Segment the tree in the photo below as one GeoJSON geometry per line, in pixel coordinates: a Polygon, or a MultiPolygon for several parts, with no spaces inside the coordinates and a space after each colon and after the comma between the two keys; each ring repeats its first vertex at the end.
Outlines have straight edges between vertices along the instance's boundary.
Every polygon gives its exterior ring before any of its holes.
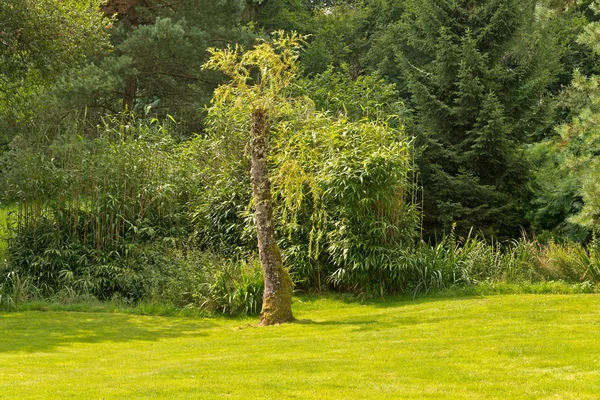
{"type": "Polygon", "coordinates": [[[296,62],[302,37],[294,33],[287,35],[280,32],[272,44],[265,42],[258,44],[254,49],[246,51],[240,46],[223,50],[210,49],[211,57],[204,67],[210,69],[221,71],[231,78],[231,82],[218,87],[213,98],[213,112],[218,112],[221,107],[233,109],[237,114],[248,118],[250,137],[251,169],[251,180],[255,213],[259,256],[263,267],[265,283],[261,316],[261,325],[269,325],[292,321],[293,317],[291,308],[293,283],[288,271],[284,268],[280,251],[275,236],[275,228],[273,216],[273,202],[271,196],[271,183],[267,161],[269,153],[270,118],[276,117],[277,113],[288,107],[288,100],[282,95],[296,73],[296,62]]]}
{"type": "Polygon", "coordinates": [[[366,56],[373,43],[374,35],[379,28],[386,26],[390,23],[399,19],[405,3],[394,0],[339,0],[322,4],[313,10],[312,35],[301,60],[306,74],[319,73],[325,71],[330,64],[337,68],[345,64],[354,79],[366,72],[366,56]]]}
{"type": "Polygon", "coordinates": [[[486,233],[512,237],[518,235],[524,214],[523,209],[529,195],[527,185],[528,166],[519,145],[537,135],[538,130],[544,128],[545,96],[548,86],[555,81],[560,65],[552,40],[545,40],[536,21],[536,1],[504,0],[473,1],[469,0],[407,0],[401,18],[378,31],[368,58],[372,68],[376,68],[389,80],[396,83],[401,94],[409,99],[408,103],[415,111],[414,133],[422,149],[419,165],[423,179],[425,204],[426,228],[430,235],[441,230],[449,230],[454,222],[460,234],[466,234],[473,227],[486,233]]]}
{"type": "Polygon", "coordinates": [[[258,28],[270,32],[279,29],[287,31],[297,31],[304,34],[310,33],[311,11],[316,5],[314,1],[308,0],[279,0],[275,1],[265,0],[246,0],[245,19],[256,23],[258,28]]]}
{"type": "Polygon", "coordinates": [[[95,126],[106,113],[115,114],[125,110],[140,116],[155,117],[161,119],[171,115],[177,120],[180,136],[203,131],[203,114],[197,112],[209,102],[213,91],[219,81],[220,75],[212,71],[205,71],[200,68],[208,59],[207,47],[224,47],[228,44],[250,42],[255,36],[239,25],[245,5],[245,0],[187,0],[177,1],[155,0],[109,0],[101,8],[105,15],[112,18],[111,27],[108,31],[113,50],[89,61],[78,70],[63,77],[55,93],[61,108],[86,112],[87,118],[95,126]]]}
{"type": "MultiPolygon", "coordinates": [[[[405,290],[405,253],[415,242],[418,232],[420,214],[414,205],[411,144],[404,134],[402,105],[397,103],[394,87],[373,76],[360,77],[353,82],[346,71],[337,73],[329,70],[313,80],[306,78],[297,78],[277,95],[268,114],[270,145],[268,161],[273,207],[274,226],[285,265],[295,279],[306,287],[318,288],[333,287],[365,296],[373,296],[405,290]]],[[[242,246],[247,250],[257,247],[243,227],[252,228],[257,220],[247,209],[249,194],[243,188],[252,186],[245,178],[249,167],[244,151],[252,124],[253,107],[241,90],[229,94],[229,102],[212,105],[207,118],[207,139],[210,163],[205,170],[208,178],[200,195],[203,212],[216,213],[220,219],[210,217],[203,220],[208,246],[225,241],[229,250],[242,246]],[[217,186],[228,188],[221,191],[217,186]]],[[[256,83],[262,80],[261,67],[246,68],[256,83]]]]}
{"type": "Polygon", "coordinates": [[[109,49],[108,37],[106,30],[111,22],[100,13],[100,0],[85,2],[74,0],[9,0],[0,2],[0,63],[3,67],[0,71],[0,129],[9,137],[35,115],[31,104],[66,71],[70,71],[84,64],[99,53],[103,53],[109,49]]]}
{"type": "MultiPolygon", "coordinates": [[[[600,87],[600,76],[596,75],[586,77],[576,70],[571,90],[578,106],[579,112],[571,121],[559,127],[558,132],[560,136],[555,142],[562,151],[563,155],[561,159],[560,169],[562,173],[567,173],[569,178],[576,182],[577,194],[583,201],[583,205],[577,214],[571,217],[570,220],[590,230],[598,230],[600,225],[600,97],[597,92],[600,87]]],[[[600,47],[598,40],[600,36],[600,21],[588,23],[583,33],[579,37],[579,42],[588,45],[596,54],[600,56],[600,47]]],[[[600,12],[600,4],[594,2],[593,9],[596,13],[600,12]]]]}
{"type": "Polygon", "coordinates": [[[62,70],[71,68],[86,61],[90,55],[107,48],[107,35],[105,30],[111,22],[99,12],[99,1],[94,0],[84,3],[72,0],[63,1],[53,0],[8,0],[0,3],[0,59],[2,63],[2,77],[8,81],[33,84],[44,82],[58,75],[62,70]],[[26,79],[33,82],[22,82],[26,79]]]}
{"type": "Polygon", "coordinates": [[[568,61],[564,74],[569,75],[573,82],[558,97],[560,106],[564,109],[553,136],[531,147],[530,153],[535,163],[535,179],[532,186],[535,194],[531,204],[530,218],[535,226],[572,239],[583,240],[600,227],[600,190],[597,184],[600,174],[600,165],[598,158],[600,143],[600,98],[597,93],[600,82],[597,59],[600,55],[600,47],[597,40],[600,35],[600,24],[596,6],[588,0],[574,4],[562,1],[556,2],[569,11],[559,15],[567,20],[558,26],[567,25],[565,38],[569,43],[568,61]],[[572,8],[566,6],[577,6],[572,8]]]}

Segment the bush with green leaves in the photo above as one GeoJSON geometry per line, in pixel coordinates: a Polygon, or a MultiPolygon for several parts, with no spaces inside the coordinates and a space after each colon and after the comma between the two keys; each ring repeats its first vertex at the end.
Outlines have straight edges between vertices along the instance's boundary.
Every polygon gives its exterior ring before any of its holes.
{"type": "Polygon", "coordinates": [[[173,305],[177,307],[194,308],[204,310],[210,314],[217,313],[228,315],[258,315],[262,304],[263,286],[263,277],[260,263],[254,258],[233,257],[201,249],[195,240],[186,238],[166,238],[144,246],[136,260],[142,266],[145,289],[145,300],[173,305]]]}
{"type": "Polygon", "coordinates": [[[250,253],[256,250],[256,238],[252,214],[249,207],[251,197],[249,167],[242,138],[217,136],[213,137],[203,137],[197,136],[183,146],[183,152],[188,164],[195,165],[189,188],[190,196],[188,205],[194,236],[202,248],[233,256],[250,253]]]}
{"type": "Polygon", "coordinates": [[[211,311],[215,311],[227,315],[257,315],[261,312],[264,285],[263,271],[259,259],[253,259],[249,261],[242,260],[236,261],[230,261],[223,265],[213,274],[210,280],[203,285],[203,300],[202,307],[211,311]]]}
{"type": "Polygon", "coordinates": [[[8,267],[21,277],[31,279],[33,284],[47,295],[64,287],[75,287],[89,292],[100,298],[110,298],[115,292],[132,299],[144,296],[140,267],[135,261],[136,245],[161,237],[186,235],[189,230],[185,206],[186,193],[175,145],[162,124],[155,123],[147,124],[133,120],[110,121],[98,128],[98,138],[91,140],[72,135],[60,137],[47,147],[25,141],[15,141],[13,148],[5,157],[6,196],[19,204],[18,218],[7,249],[8,267]]]}
{"type": "Polygon", "coordinates": [[[82,66],[99,55],[110,52],[109,38],[105,28],[112,22],[99,11],[102,1],[94,0],[83,2],[76,0],[5,0],[0,3],[0,19],[2,23],[0,44],[0,63],[3,67],[0,71],[0,129],[1,141],[10,140],[15,133],[23,130],[24,126],[40,119],[37,108],[40,102],[39,98],[63,76],[82,66]]]}
{"type": "Polygon", "coordinates": [[[159,301],[181,307],[190,307],[227,314],[253,314],[259,312],[262,296],[262,273],[251,255],[246,259],[226,237],[235,237],[230,229],[238,229],[235,217],[222,212],[237,199],[228,197],[227,185],[211,186],[216,196],[202,197],[207,201],[199,206],[189,199],[208,194],[205,187],[212,178],[201,168],[206,150],[176,143],[169,134],[169,124],[121,116],[95,128],[97,138],[87,138],[75,128],[71,132],[45,142],[16,138],[11,151],[4,157],[5,197],[18,204],[16,223],[10,232],[6,266],[0,269],[0,306],[10,308],[21,302],[36,299],[88,298],[159,301]],[[227,231],[209,230],[210,222],[228,221],[227,231]],[[209,247],[206,243],[220,236],[224,243],[213,246],[219,253],[204,251],[209,247]],[[225,207],[217,207],[219,198],[227,199],[225,207]]]}
{"type": "Polygon", "coordinates": [[[323,72],[309,77],[303,78],[299,87],[302,93],[314,100],[316,109],[354,121],[358,121],[362,119],[379,120],[392,120],[393,124],[400,125],[407,122],[408,111],[400,99],[395,85],[387,83],[381,78],[374,74],[363,75],[353,78],[347,65],[343,64],[339,70],[329,67],[323,72]]]}
{"type": "Polygon", "coordinates": [[[356,124],[347,124],[329,137],[330,144],[324,152],[323,164],[316,178],[321,187],[322,216],[321,227],[315,226],[316,235],[322,237],[322,252],[334,269],[329,278],[334,285],[358,293],[369,295],[397,292],[407,277],[403,274],[402,261],[404,251],[412,247],[417,238],[420,215],[411,197],[413,193],[410,153],[410,143],[399,132],[379,123],[360,122],[356,124]]]}
{"type": "MultiPolygon", "coordinates": [[[[412,246],[417,236],[420,215],[413,199],[414,189],[410,140],[405,137],[401,128],[394,128],[379,119],[350,121],[343,116],[332,116],[315,110],[313,101],[290,92],[291,99],[271,116],[271,152],[272,190],[276,207],[276,224],[285,263],[302,289],[334,287],[341,290],[372,295],[396,291],[403,278],[395,260],[402,249],[412,246]]],[[[197,219],[203,223],[204,238],[214,248],[226,238],[228,245],[239,246],[241,237],[253,227],[253,215],[248,211],[249,185],[237,184],[248,180],[248,165],[245,151],[248,122],[243,116],[224,109],[214,108],[208,114],[209,137],[195,139],[195,144],[209,153],[205,157],[213,161],[204,176],[210,177],[197,199],[197,219]]]]}

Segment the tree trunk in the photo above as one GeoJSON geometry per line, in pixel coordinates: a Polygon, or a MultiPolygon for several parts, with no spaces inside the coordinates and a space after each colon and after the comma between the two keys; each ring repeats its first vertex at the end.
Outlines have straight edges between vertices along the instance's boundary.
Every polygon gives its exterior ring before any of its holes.
{"type": "MultiPolygon", "coordinates": [[[[143,6],[142,0],[108,0],[101,8],[105,16],[110,17],[116,14],[118,20],[124,23],[134,29],[137,28],[140,22],[139,17],[138,6],[143,6]]],[[[134,106],[137,92],[137,87],[136,76],[130,75],[125,78],[125,85],[122,103],[122,111],[132,111],[134,106]]]]}
{"type": "Polygon", "coordinates": [[[125,89],[122,104],[123,111],[129,112],[133,110],[137,89],[137,84],[135,76],[129,76],[126,78],[125,89]]]}
{"type": "Polygon", "coordinates": [[[273,222],[273,212],[267,163],[269,130],[266,112],[262,109],[255,109],[252,113],[251,144],[251,178],[255,208],[256,224],[259,254],[264,273],[264,291],[260,325],[270,325],[294,320],[291,309],[293,284],[288,272],[283,266],[281,255],[275,238],[273,222]]]}

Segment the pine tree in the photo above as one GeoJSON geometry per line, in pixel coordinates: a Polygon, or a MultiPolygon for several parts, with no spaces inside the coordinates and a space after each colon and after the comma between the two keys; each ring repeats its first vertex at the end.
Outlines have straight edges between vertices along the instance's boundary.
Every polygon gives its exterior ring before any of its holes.
{"type": "Polygon", "coordinates": [[[106,16],[113,16],[112,28],[108,29],[114,49],[111,53],[92,60],[79,72],[65,77],[62,83],[62,94],[68,93],[61,99],[64,109],[85,109],[87,118],[93,121],[108,113],[117,113],[124,110],[133,111],[136,115],[163,118],[171,114],[180,124],[184,133],[203,130],[201,111],[210,100],[214,89],[222,78],[220,74],[201,70],[202,64],[208,60],[208,47],[225,47],[234,43],[251,41],[254,36],[239,27],[245,5],[245,0],[187,0],[168,2],[157,0],[110,0],[105,2],[102,9],[106,16]]]}
{"type": "MultiPolygon", "coordinates": [[[[597,93],[600,88],[600,75],[593,75],[587,78],[580,72],[576,70],[570,90],[573,97],[578,100],[576,104],[579,112],[572,120],[558,128],[559,137],[555,139],[553,145],[558,147],[561,151],[560,165],[556,173],[573,182],[576,194],[583,202],[583,206],[568,220],[592,231],[598,231],[600,226],[600,97],[597,93]]],[[[600,21],[593,21],[586,26],[584,31],[579,37],[579,42],[589,46],[596,54],[600,56],[600,21]]],[[[600,15],[600,3],[594,2],[591,7],[596,16],[600,15]]]]}
{"type": "Polygon", "coordinates": [[[523,220],[523,205],[526,199],[528,168],[518,146],[535,134],[539,126],[540,115],[544,110],[544,96],[548,87],[554,80],[559,68],[558,55],[552,52],[536,27],[536,1],[506,0],[408,0],[401,19],[379,31],[369,58],[373,67],[378,69],[390,80],[396,83],[415,111],[414,133],[423,149],[419,162],[422,176],[426,227],[429,233],[448,230],[455,222],[460,233],[466,233],[473,227],[486,233],[512,236],[518,233],[523,220]]]}

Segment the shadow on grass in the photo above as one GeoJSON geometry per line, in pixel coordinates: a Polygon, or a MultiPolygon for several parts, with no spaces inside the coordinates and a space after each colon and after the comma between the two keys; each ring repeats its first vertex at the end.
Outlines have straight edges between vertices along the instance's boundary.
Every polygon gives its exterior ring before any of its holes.
{"type": "Polygon", "coordinates": [[[429,294],[418,294],[415,298],[412,294],[396,295],[383,298],[378,297],[374,298],[362,298],[350,294],[340,293],[325,293],[321,294],[313,293],[301,294],[297,296],[304,303],[314,303],[324,300],[330,300],[339,301],[351,305],[356,305],[371,306],[379,308],[392,308],[424,303],[436,302],[457,299],[463,299],[482,298],[484,295],[476,293],[471,290],[466,289],[464,290],[452,290],[431,293],[429,294]]]}
{"type": "Polygon", "coordinates": [[[345,325],[350,326],[355,325],[359,326],[364,325],[380,324],[380,321],[374,320],[359,320],[337,321],[330,320],[322,321],[316,321],[309,319],[297,319],[292,323],[303,325],[311,325],[334,326],[343,326],[345,325]]]}
{"type": "Polygon", "coordinates": [[[18,313],[0,314],[0,331],[2,335],[0,342],[0,353],[13,352],[38,352],[51,351],[59,347],[67,346],[79,343],[89,344],[107,342],[157,341],[165,338],[184,337],[200,337],[208,335],[206,331],[215,325],[211,322],[204,319],[190,319],[159,317],[148,317],[117,314],[83,313],[44,313],[37,312],[33,313],[18,313]]]}
{"type": "Polygon", "coordinates": [[[400,314],[393,318],[387,317],[380,319],[372,319],[372,315],[367,314],[364,319],[355,317],[351,319],[343,320],[325,320],[317,321],[309,319],[302,319],[294,321],[294,324],[321,326],[326,327],[330,326],[347,327],[351,332],[366,331],[380,331],[384,330],[397,329],[401,327],[414,326],[418,325],[429,326],[451,319],[459,318],[459,316],[454,317],[442,316],[433,316],[421,317],[412,315],[408,316],[400,314]]]}

